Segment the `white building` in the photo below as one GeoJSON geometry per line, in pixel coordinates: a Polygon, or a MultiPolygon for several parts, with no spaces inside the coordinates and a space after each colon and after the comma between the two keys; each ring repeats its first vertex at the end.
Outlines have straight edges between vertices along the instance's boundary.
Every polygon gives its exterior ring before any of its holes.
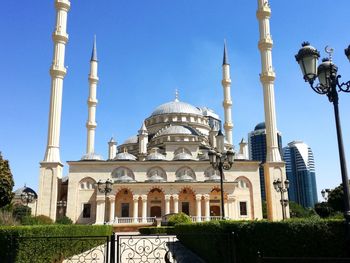
{"type": "MultiPolygon", "coordinates": [[[[108,160],[103,160],[94,150],[94,142],[96,125],[95,118],[97,103],[98,63],[95,41],[90,64],[87,133],[87,152],[80,160],[68,161],[69,169],[68,177],[62,179],[62,164],[59,153],[60,124],[63,80],[67,70],[64,66],[65,46],[68,40],[67,30],[67,14],[70,8],[70,0],[55,0],[57,13],[56,26],[53,36],[54,44],[54,58],[50,73],[52,80],[47,149],[44,160],[41,164],[38,205],[38,214],[44,214],[54,219],[64,213],[76,223],[101,224],[106,221],[118,225],[136,225],[153,223],[154,217],[158,218],[170,213],[184,212],[192,217],[194,222],[220,218],[220,176],[211,167],[208,158],[208,150],[216,147],[216,136],[221,125],[219,116],[207,108],[199,108],[187,103],[180,101],[177,93],[174,100],[158,106],[140,125],[141,129],[117,148],[113,137],[108,143],[108,160]],[[112,191],[106,195],[98,191],[96,185],[98,181],[105,182],[108,178],[113,181],[112,191]],[[66,211],[56,208],[58,204],[67,203],[66,211]]],[[[231,169],[224,173],[224,206],[226,216],[232,219],[261,219],[262,215],[259,173],[259,162],[247,160],[247,144],[242,141],[234,163],[231,169]]],[[[231,79],[226,44],[224,50],[222,87],[223,91],[225,150],[233,149],[233,124],[231,114],[232,101],[230,93],[231,79]]],[[[270,53],[263,64],[263,73],[261,79],[264,88],[265,112],[268,133],[276,132],[273,86],[274,73],[270,71],[272,64],[270,53]]],[[[269,135],[267,142],[268,160],[266,164],[268,189],[273,189],[271,180],[275,177],[284,177],[284,166],[275,150],[275,141],[268,139],[275,137],[269,135]]],[[[281,218],[278,195],[269,190],[268,206],[272,220],[281,218]]],[[[260,26],[268,28],[269,8],[262,0],[258,0],[259,5],[258,14],[260,26]]],[[[263,57],[271,51],[270,38],[259,46],[263,57]]],[[[262,38],[270,37],[268,29],[263,31],[262,38]]]]}

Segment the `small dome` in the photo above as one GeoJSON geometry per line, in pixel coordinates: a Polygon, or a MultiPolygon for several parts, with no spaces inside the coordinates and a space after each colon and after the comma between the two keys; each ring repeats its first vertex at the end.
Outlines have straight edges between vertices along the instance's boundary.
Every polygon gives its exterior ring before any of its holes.
{"type": "Polygon", "coordinates": [[[265,122],[260,122],[262,123],[257,124],[254,129],[255,131],[259,130],[266,129],[265,122]]]}
{"type": "Polygon", "coordinates": [[[118,177],[115,179],[114,180],[115,183],[124,183],[135,182],[135,180],[128,175],[126,174],[121,175],[123,176],[118,177]]]}
{"type": "Polygon", "coordinates": [[[215,173],[212,174],[208,177],[207,178],[205,181],[206,182],[220,182],[220,176],[215,173]]]}
{"type": "Polygon", "coordinates": [[[81,159],[82,161],[99,160],[103,160],[103,157],[100,155],[93,153],[88,153],[84,155],[83,155],[81,159]]]}
{"type": "Polygon", "coordinates": [[[183,126],[177,125],[172,125],[162,130],[155,136],[170,135],[168,134],[192,135],[196,135],[193,130],[191,131],[190,129],[183,126]]]}
{"type": "Polygon", "coordinates": [[[124,144],[138,143],[138,137],[139,136],[136,135],[132,136],[125,140],[123,143],[124,144]]]}
{"type": "Polygon", "coordinates": [[[194,160],[194,158],[190,154],[185,152],[181,152],[181,153],[176,154],[173,159],[174,160],[194,160]]]}
{"type": "Polygon", "coordinates": [[[158,152],[158,148],[154,148],[150,151],[152,152],[146,157],[146,160],[151,161],[157,161],[164,160],[167,158],[164,155],[158,152]]]}
{"type": "Polygon", "coordinates": [[[191,176],[186,173],[183,174],[177,177],[176,182],[193,182],[194,180],[191,176]]]}
{"type": "Polygon", "coordinates": [[[118,153],[113,160],[121,160],[130,161],[134,161],[138,158],[133,155],[125,151],[126,152],[118,153]]]}
{"type": "Polygon", "coordinates": [[[37,194],[33,189],[26,186],[22,187],[14,191],[15,197],[20,198],[21,198],[21,194],[24,193],[30,193],[34,194],[34,199],[37,199],[38,198],[37,194]]]}
{"type": "Polygon", "coordinates": [[[151,175],[145,182],[165,182],[164,178],[157,173],[155,173],[151,175]]]}
{"type": "Polygon", "coordinates": [[[177,113],[185,113],[198,115],[202,115],[202,114],[201,110],[200,110],[194,106],[191,105],[187,103],[176,100],[161,105],[156,108],[151,115],[152,116],[164,114],[177,113]]]}

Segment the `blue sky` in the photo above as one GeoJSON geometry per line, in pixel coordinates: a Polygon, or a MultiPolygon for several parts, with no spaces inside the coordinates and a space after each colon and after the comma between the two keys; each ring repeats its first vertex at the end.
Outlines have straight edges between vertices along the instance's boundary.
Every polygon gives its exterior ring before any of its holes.
{"type": "MultiPolygon", "coordinates": [[[[85,152],[88,85],[87,78],[93,38],[96,33],[99,59],[99,74],[96,141],[96,152],[107,157],[107,142],[113,134],[119,143],[136,133],[143,121],[158,105],[174,99],[175,88],[179,88],[180,100],[199,106],[208,106],[223,116],[222,102],[221,71],[223,39],[227,39],[231,68],[234,132],[235,145],[264,118],[262,88],[259,81],[260,57],[257,47],[258,37],[258,22],[256,18],[257,0],[227,0],[179,0],[175,1],[159,0],[142,1],[124,0],[81,0],[72,2],[68,18],[69,43],[66,50],[66,62],[68,73],[64,82],[61,136],[61,161],[80,159],[85,152]]],[[[274,42],[273,63],[276,73],[275,92],[278,130],[282,133],[284,145],[293,140],[303,140],[314,150],[318,189],[337,186],[341,181],[333,108],[325,96],[316,95],[304,82],[294,57],[302,41],[308,40],[324,54],[323,48],[330,44],[335,50],[334,59],[344,80],[350,79],[350,65],[342,51],[350,44],[348,32],[350,21],[348,0],[337,0],[335,4],[325,0],[270,0],[272,10],[271,31],[274,42]]],[[[2,34],[0,70],[1,74],[0,97],[1,124],[0,129],[0,150],[5,158],[9,160],[17,188],[26,184],[37,190],[39,175],[39,162],[43,159],[46,145],[50,88],[49,67],[51,63],[53,46],[51,36],[54,26],[55,13],[52,0],[38,1],[7,1],[0,10],[0,30],[2,34]]],[[[350,111],[350,94],[342,93],[340,97],[340,109],[344,140],[348,164],[350,161],[350,123],[348,115],[350,111]]],[[[65,175],[69,171],[65,163],[65,175]]]]}

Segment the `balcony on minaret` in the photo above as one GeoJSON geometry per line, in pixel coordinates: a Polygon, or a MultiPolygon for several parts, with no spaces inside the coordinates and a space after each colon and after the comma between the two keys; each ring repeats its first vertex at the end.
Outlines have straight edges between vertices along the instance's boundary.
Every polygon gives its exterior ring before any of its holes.
{"type": "Polygon", "coordinates": [[[52,35],[52,38],[54,42],[63,43],[64,43],[64,44],[68,42],[69,35],[65,32],[63,32],[60,30],[55,30],[52,35]]]}
{"type": "Polygon", "coordinates": [[[67,70],[63,65],[53,64],[52,63],[50,70],[50,75],[54,77],[59,77],[64,78],[65,74],[66,76],[67,70]]]}

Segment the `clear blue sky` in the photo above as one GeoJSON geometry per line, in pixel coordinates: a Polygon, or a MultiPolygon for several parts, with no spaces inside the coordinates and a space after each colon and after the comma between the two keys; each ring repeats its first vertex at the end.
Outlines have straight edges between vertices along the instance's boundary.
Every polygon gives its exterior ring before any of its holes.
{"type": "MultiPolygon", "coordinates": [[[[99,75],[96,141],[97,152],[107,157],[107,142],[113,134],[120,143],[136,132],[155,107],[174,98],[174,90],[178,87],[181,100],[197,106],[209,106],[223,117],[222,102],[221,71],[223,39],[227,39],[231,68],[234,130],[235,145],[264,118],[262,90],[259,80],[260,66],[260,56],[257,48],[258,36],[258,22],[256,18],[257,1],[201,0],[155,0],[145,1],[107,0],[103,1],[81,0],[72,2],[68,20],[69,43],[66,50],[66,64],[69,70],[64,82],[63,107],[61,133],[61,161],[80,159],[85,152],[88,85],[87,79],[93,36],[97,35],[99,62],[99,75]]],[[[346,60],[343,49],[350,43],[349,27],[350,23],[350,0],[338,0],[331,3],[325,0],[271,0],[272,15],[271,30],[274,42],[273,62],[277,77],[275,84],[277,123],[278,130],[283,134],[283,145],[293,140],[302,140],[312,148],[315,156],[318,189],[337,186],[341,181],[333,108],[325,96],[316,95],[304,82],[294,57],[302,41],[308,40],[324,54],[323,49],[327,44],[335,48],[334,59],[344,80],[350,79],[350,63],[346,60]]],[[[17,189],[25,183],[37,190],[39,175],[39,162],[43,159],[46,145],[50,88],[49,67],[51,63],[53,46],[51,36],[54,26],[55,13],[52,0],[40,1],[6,1],[0,10],[1,54],[0,72],[1,78],[0,91],[0,150],[5,158],[9,160],[17,189]]],[[[350,94],[342,93],[340,97],[340,109],[347,160],[350,166],[350,94]]],[[[65,175],[69,172],[65,163],[65,175]]]]}

